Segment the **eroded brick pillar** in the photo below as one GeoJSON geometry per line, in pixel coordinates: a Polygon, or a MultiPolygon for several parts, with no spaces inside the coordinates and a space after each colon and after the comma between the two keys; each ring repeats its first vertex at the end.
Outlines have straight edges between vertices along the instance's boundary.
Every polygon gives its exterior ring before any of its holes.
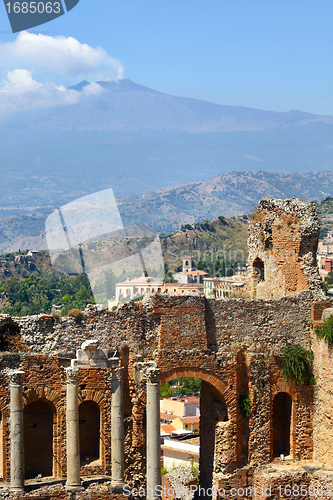
{"type": "Polygon", "coordinates": [[[23,449],[24,442],[23,439],[23,414],[22,391],[23,371],[14,371],[9,373],[10,401],[10,489],[14,492],[24,492],[24,472],[23,449]]]}
{"type": "Polygon", "coordinates": [[[67,384],[66,401],[66,430],[67,452],[67,473],[66,490],[79,491],[83,489],[81,485],[80,474],[80,460],[79,437],[79,422],[78,399],[78,369],[74,369],[70,367],[66,369],[67,384]]]}
{"type": "Polygon", "coordinates": [[[111,411],[111,456],[112,470],[110,491],[114,493],[122,493],[124,485],[124,427],[123,404],[123,373],[124,369],[119,367],[112,370],[112,388],[111,411]]]}

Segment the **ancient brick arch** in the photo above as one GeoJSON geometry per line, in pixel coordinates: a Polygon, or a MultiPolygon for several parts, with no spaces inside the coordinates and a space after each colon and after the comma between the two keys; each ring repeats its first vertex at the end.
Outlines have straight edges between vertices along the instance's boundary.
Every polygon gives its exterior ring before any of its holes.
{"type": "Polygon", "coordinates": [[[57,409],[63,405],[63,398],[61,394],[57,391],[48,387],[41,387],[33,388],[26,390],[23,394],[23,408],[34,402],[38,400],[45,400],[52,404],[55,409],[55,413],[57,413],[57,409]]]}
{"type": "MultiPolygon", "coordinates": [[[[195,377],[201,379],[202,383],[200,397],[201,395],[200,414],[200,454],[199,464],[200,472],[200,485],[204,488],[212,488],[214,472],[224,453],[226,438],[229,442],[232,450],[232,455],[236,456],[236,441],[228,434],[231,428],[236,436],[237,422],[237,415],[235,398],[229,386],[214,373],[212,371],[195,366],[191,366],[179,367],[161,372],[161,384],[177,378],[188,377],[195,377]]],[[[223,462],[228,462],[228,458],[223,462]]]]}
{"type": "Polygon", "coordinates": [[[106,395],[101,392],[101,391],[94,389],[80,389],[79,392],[78,396],[79,400],[79,404],[80,404],[85,401],[91,401],[97,403],[98,406],[102,409],[103,405],[104,407],[106,403],[106,395]]]}
{"type": "Polygon", "coordinates": [[[275,396],[273,400],[272,422],[273,446],[273,457],[281,456],[279,454],[289,455],[292,450],[291,434],[292,420],[293,399],[289,393],[285,392],[278,392],[275,396]]]}
{"type": "Polygon", "coordinates": [[[100,458],[100,426],[101,414],[100,407],[97,402],[89,399],[82,401],[79,405],[79,430],[80,452],[81,463],[86,464],[91,462],[100,458]]]}
{"type": "Polygon", "coordinates": [[[181,368],[180,367],[170,370],[161,373],[161,385],[169,381],[177,378],[188,377],[193,377],[198,378],[207,383],[211,385],[223,398],[228,406],[228,402],[231,403],[233,396],[230,390],[225,383],[225,382],[218,378],[215,374],[205,370],[199,368],[193,367],[189,367],[181,368]]]}
{"type": "Polygon", "coordinates": [[[61,464],[63,455],[65,451],[64,443],[59,440],[59,437],[61,433],[61,429],[65,424],[65,410],[64,397],[60,392],[50,387],[40,386],[28,389],[23,392],[23,412],[31,404],[35,402],[46,402],[54,408],[53,423],[53,427],[52,431],[53,437],[53,464],[52,468],[54,476],[59,477],[63,476],[65,473],[65,469],[61,464]]]}

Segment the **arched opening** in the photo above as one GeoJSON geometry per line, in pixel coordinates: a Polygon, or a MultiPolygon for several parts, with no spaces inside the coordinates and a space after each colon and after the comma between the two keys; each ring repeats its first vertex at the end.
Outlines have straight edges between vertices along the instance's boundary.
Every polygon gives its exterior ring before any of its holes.
{"type": "Polygon", "coordinates": [[[275,397],[273,401],[273,457],[277,457],[282,454],[286,456],[290,454],[290,436],[291,422],[292,402],[292,398],[288,393],[280,392],[275,397]]]}
{"type": "Polygon", "coordinates": [[[252,265],[255,272],[255,279],[256,277],[257,282],[264,281],[265,279],[264,262],[259,258],[258,257],[254,260],[252,265]]]}
{"type": "Polygon", "coordinates": [[[253,265],[253,280],[254,284],[255,296],[258,300],[265,297],[265,273],[264,264],[262,260],[257,257],[253,262],[252,267],[253,265]]]}
{"type": "Polygon", "coordinates": [[[85,465],[99,459],[100,455],[100,409],[98,404],[93,401],[88,400],[81,403],[79,407],[79,428],[80,454],[81,464],[85,465]]]}
{"type": "Polygon", "coordinates": [[[29,404],[24,410],[24,448],[25,470],[25,476],[27,479],[37,477],[38,475],[49,476],[53,476],[53,424],[55,412],[54,406],[49,402],[45,400],[38,400],[29,404]]]}
{"type": "MultiPolygon", "coordinates": [[[[228,457],[221,456],[220,443],[225,441],[230,427],[228,419],[228,411],[226,403],[221,392],[226,390],[222,383],[216,379],[216,386],[212,384],[213,375],[197,370],[178,369],[162,375],[161,380],[163,388],[165,383],[183,377],[195,377],[201,380],[199,414],[199,432],[193,427],[194,421],[193,416],[181,419],[174,419],[177,411],[182,411],[176,405],[181,406],[179,401],[173,400],[175,408],[165,412],[166,424],[169,416],[171,420],[165,428],[172,433],[171,437],[165,437],[163,447],[163,460],[167,470],[183,466],[199,470],[200,480],[200,486],[205,489],[212,488],[213,472],[222,472],[223,467],[227,466],[228,457]],[[175,435],[171,428],[177,425],[177,432],[179,428],[179,420],[183,423],[182,431],[189,431],[189,451],[185,451],[187,438],[175,435]],[[173,439],[181,440],[182,453],[178,452],[179,447],[172,444],[173,439]],[[193,443],[197,444],[197,453],[193,448],[193,443]]],[[[187,404],[191,404],[191,397],[183,396],[180,400],[187,404]]],[[[161,416],[164,415],[161,409],[161,416]]]]}

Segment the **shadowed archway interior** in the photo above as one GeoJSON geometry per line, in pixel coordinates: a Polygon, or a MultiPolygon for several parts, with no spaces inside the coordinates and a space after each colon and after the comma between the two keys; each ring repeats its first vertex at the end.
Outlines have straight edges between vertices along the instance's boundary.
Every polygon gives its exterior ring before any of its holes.
{"type": "Polygon", "coordinates": [[[93,401],[83,401],[79,407],[79,428],[80,450],[80,458],[82,464],[86,464],[98,459],[100,456],[100,409],[98,404],[93,401]]]}
{"type": "Polygon", "coordinates": [[[49,476],[53,476],[53,426],[55,411],[54,406],[49,402],[45,400],[38,400],[29,404],[24,410],[24,448],[25,470],[25,476],[27,479],[37,477],[38,475],[49,476]]]}
{"type": "Polygon", "coordinates": [[[275,397],[273,403],[273,457],[277,457],[282,454],[286,456],[290,454],[290,433],[291,423],[292,401],[291,396],[285,392],[280,392],[275,397]]]}

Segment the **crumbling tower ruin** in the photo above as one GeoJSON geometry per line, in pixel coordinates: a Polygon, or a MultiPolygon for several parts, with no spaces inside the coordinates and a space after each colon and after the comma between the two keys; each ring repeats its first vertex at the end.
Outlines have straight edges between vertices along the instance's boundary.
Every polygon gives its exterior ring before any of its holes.
{"type": "Polygon", "coordinates": [[[248,261],[249,269],[248,290],[251,298],[262,299],[277,299],[291,294],[295,294],[305,289],[310,289],[317,300],[324,299],[319,273],[316,262],[316,254],[319,237],[319,222],[314,203],[307,203],[295,198],[285,200],[273,199],[264,199],[259,202],[257,211],[253,214],[249,224],[249,236],[248,240],[249,254],[248,261]]]}

